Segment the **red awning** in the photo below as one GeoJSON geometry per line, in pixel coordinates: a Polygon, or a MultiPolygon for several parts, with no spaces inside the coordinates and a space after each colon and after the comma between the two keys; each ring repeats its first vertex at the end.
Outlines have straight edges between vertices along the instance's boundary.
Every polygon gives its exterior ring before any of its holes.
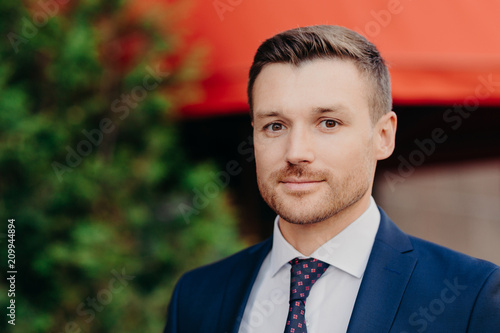
{"type": "Polygon", "coordinates": [[[197,103],[184,107],[183,114],[187,116],[198,116],[247,112],[246,89],[248,70],[256,50],[262,41],[281,31],[305,25],[326,24],[342,25],[360,32],[377,45],[389,65],[392,77],[394,103],[402,105],[463,104],[500,105],[500,2],[495,0],[474,1],[470,0],[359,0],[344,1],[322,0],[311,1],[295,0],[199,0],[194,2],[193,12],[186,24],[186,29],[190,32],[189,43],[202,43],[210,48],[210,55],[206,70],[208,76],[203,82],[204,94],[197,103]]]}

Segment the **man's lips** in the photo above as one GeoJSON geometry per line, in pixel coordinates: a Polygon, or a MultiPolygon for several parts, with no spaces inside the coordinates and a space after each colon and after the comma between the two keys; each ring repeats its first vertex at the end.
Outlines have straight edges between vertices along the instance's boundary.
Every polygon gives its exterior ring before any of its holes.
{"type": "Polygon", "coordinates": [[[311,179],[295,178],[287,178],[280,180],[280,182],[285,183],[312,183],[324,181],[322,180],[311,179]]]}
{"type": "Polygon", "coordinates": [[[286,178],[279,181],[281,183],[289,190],[294,191],[305,191],[314,189],[314,187],[319,186],[317,185],[321,183],[325,180],[312,179],[294,178],[286,178]]]}

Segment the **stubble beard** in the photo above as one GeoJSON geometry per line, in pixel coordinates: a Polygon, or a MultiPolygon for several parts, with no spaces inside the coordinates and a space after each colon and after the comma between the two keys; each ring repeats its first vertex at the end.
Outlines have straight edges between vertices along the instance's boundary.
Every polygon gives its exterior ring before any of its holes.
{"type": "Polygon", "coordinates": [[[261,195],[268,205],[282,218],[286,221],[293,224],[311,224],[321,222],[330,218],[342,212],[360,200],[367,192],[370,188],[371,181],[370,180],[371,175],[368,165],[361,166],[352,169],[346,177],[340,178],[335,178],[331,173],[324,171],[311,171],[306,166],[290,164],[286,167],[271,173],[268,179],[264,181],[257,175],[258,184],[261,195]],[[279,191],[280,181],[287,177],[294,177],[308,179],[325,179],[319,193],[299,192],[290,193],[286,194],[279,191]]]}

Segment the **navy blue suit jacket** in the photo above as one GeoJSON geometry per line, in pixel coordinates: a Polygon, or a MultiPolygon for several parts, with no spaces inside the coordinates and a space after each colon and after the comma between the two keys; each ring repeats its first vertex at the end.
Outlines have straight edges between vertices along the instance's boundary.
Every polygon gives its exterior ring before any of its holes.
{"type": "MultiPolygon", "coordinates": [[[[392,332],[396,333],[425,332],[464,332],[493,333],[500,332],[500,268],[492,263],[470,257],[440,246],[405,234],[381,211],[381,221],[350,320],[347,332],[392,332]]],[[[272,247],[272,237],[265,241],[217,262],[188,272],[178,281],[170,302],[165,333],[237,333],[248,298],[262,262],[272,247]]]]}

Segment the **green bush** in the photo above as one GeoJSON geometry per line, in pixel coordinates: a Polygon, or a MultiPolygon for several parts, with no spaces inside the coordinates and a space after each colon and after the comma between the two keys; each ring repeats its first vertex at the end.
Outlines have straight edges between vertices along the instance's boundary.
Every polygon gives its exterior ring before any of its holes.
{"type": "MultiPolygon", "coordinates": [[[[173,5],[131,10],[127,1],[93,1],[67,2],[64,6],[53,0],[44,23],[39,1],[30,3],[29,10],[18,1],[8,0],[0,3],[2,41],[0,47],[0,209],[3,225],[0,236],[0,249],[3,272],[7,271],[7,219],[15,219],[16,283],[16,325],[12,326],[2,319],[0,331],[25,332],[160,332],[164,324],[166,309],[173,286],[182,272],[227,255],[241,248],[233,212],[223,188],[200,207],[193,203],[196,190],[202,191],[213,179],[217,166],[208,161],[201,165],[193,165],[187,158],[178,133],[175,119],[179,106],[197,93],[196,79],[202,74],[198,65],[203,57],[202,49],[187,49],[174,27],[176,12],[182,10],[173,5]]],[[[9,298],[0,297],[0,306],[6,314],[9,298]]],[[[6,296],[9,288],[4,279],[0,287],[0,294],[6,296]]]]}

